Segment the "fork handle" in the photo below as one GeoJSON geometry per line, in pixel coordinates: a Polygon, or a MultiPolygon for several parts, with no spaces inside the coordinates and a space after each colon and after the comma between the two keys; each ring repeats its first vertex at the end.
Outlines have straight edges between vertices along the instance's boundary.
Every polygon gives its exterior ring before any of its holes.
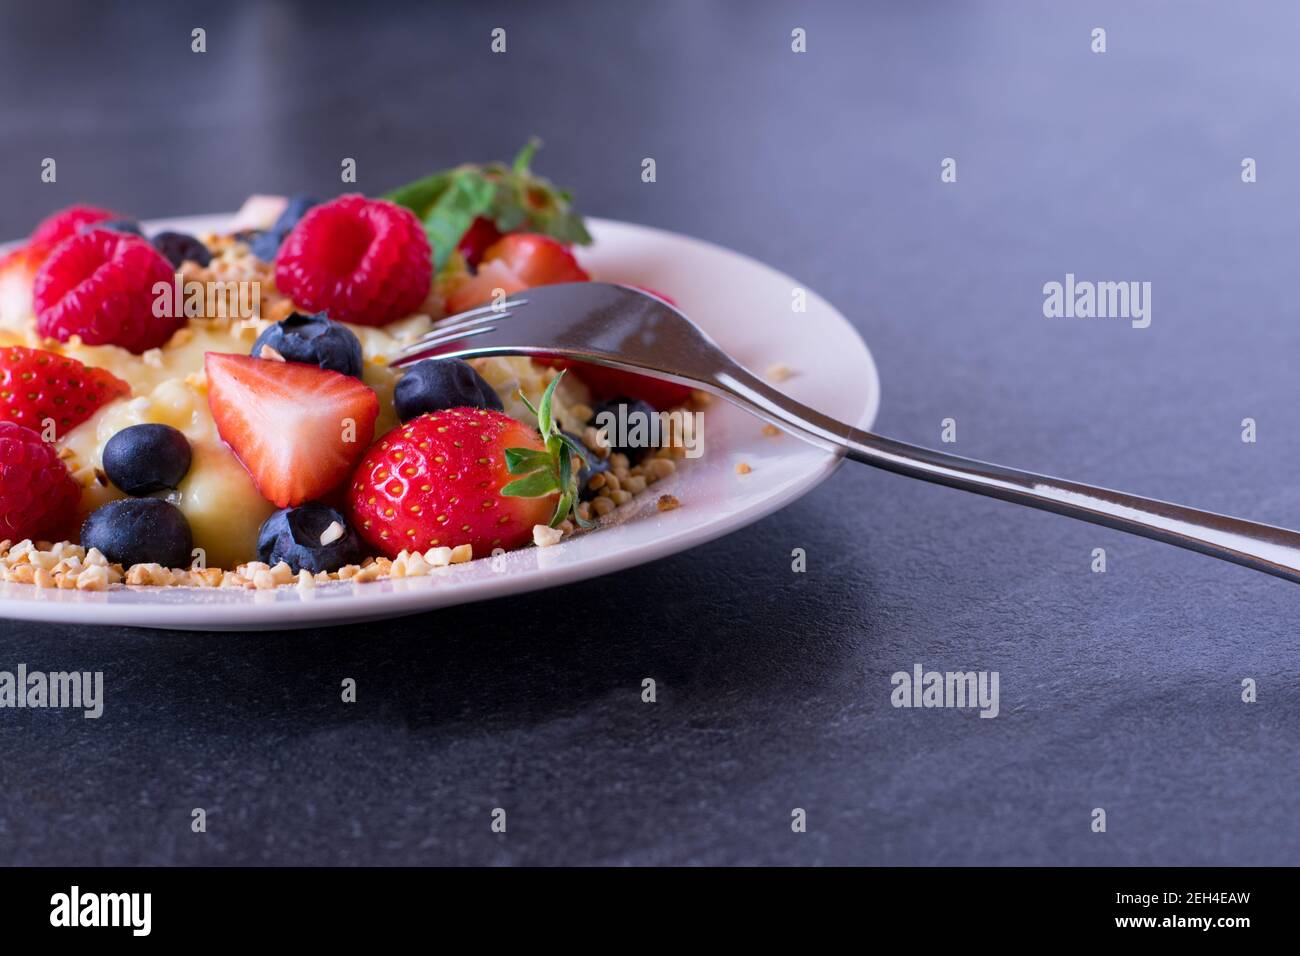
{"type": "Polygon", "coordinates": [[[843,450],[848,458],[896,473],[1056,513],[1176,545],[1300,583],[1300,532],[1111,490],[1045,476],[915,446],[857,429],[794,401],[739,365],[715,372],[713,390],[759,416],[814,443],[843,450]]]}

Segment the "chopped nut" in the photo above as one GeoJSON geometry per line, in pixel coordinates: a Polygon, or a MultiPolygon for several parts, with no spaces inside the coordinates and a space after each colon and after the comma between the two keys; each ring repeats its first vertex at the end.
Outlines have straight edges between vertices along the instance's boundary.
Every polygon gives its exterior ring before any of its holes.
{"type": "Polygon", "coordinates": [[[451,554],[451,563],[455,564],[468,562],[473,559],[471,544],[461,544],[452,549],[451,554]]]}
{"type": "Polygon", "coordinates": [[[763,425],[762,433],[766,436],[771,437],[775,437],[781,435],[781,430],[776,426],[771,424],[763,425]]]}
{"type": "Polygon", "coordinates": [[[666,458],[654,458],[647,465],[649,472],[657,479],[663,479],[673,474],[676,470],[676,466],[674,462],[666,458]]]}
{"type": "Polygon", "coordinates": [[[162,352],[160,348],[155,347],[147,350],[141,354],[141,360],[150,367],[159,369],[164,368],[162,352]]]}
{"type": "Polygon", "coordinates": [[[625,490],[619,489],[611,492],[610,496],[616,505],[621,505],[626,503],[631,500],[632,494],[625,490]]]}
{"type": "Polygon", "coordinates": [[[626,480],[626,490],[634,495],[639,494],[645,490],[647,483],[646,477],[638,475],[633,475],[626,480]]]}
{"type": "Polygon", "coordinates": [[[105,565],[89,565],[77,576],[76,589],[86,591],[102,591],[107,590],[109,583],[109,571],[105,565]]]}
{"type": "Polygon", "coordinates": [[[584,425],[590,421],[595,411],[591,407],[581,403],[575,403],[568,408],[576,424],[584,425]]]}
{"type": "Polygon", "coordinates": [[[58,560],[56,555],[51,551],[33,551],[28,556],[29,563],[40,569],[48,570],[54,567],[58,560]]]}
{"type": "Polygon", "coordinates": [[[735,472],[739,475],[743,475],[751,473],[752,469],[746,462],[739,462],[735,467],[735,472]]]}
{"type": "Polygon", "coordinates": [[[766,371],[766,377],[771,380],[777,382],[781,382],[791,377],[795,374],[791,368],[783,363],[770,365],[766,371]]]}
{"type": "Polygon", "coordinates": [[[557,528],[552,528],[547,525],[537,524],[533,528],[533,536],[534,544],[538,547],[547,547],[559,544],[563,537],[563,532],[557,528]]]}
{"type": "Polygon", "coordinates": [[[451,563],[452,555],[452,549],[448,547],[437,547],[430,549],[424,553],[424,560],[433,567],[445,567],[451,563]]]}
{"type": "Polygon", "coordinates": [[[674,495],[661,495],[657,501],[657,509],[662,512],[673,510],[680,506],[680,502],[674,495]]]}
{"type": "Polygon", "coordinates": [[[602,517],[614,510],[615,504],[610,498],[603,496],[599,496],[591,501],[591,505],[596,514],[602,517]]]}
{"type": "Polygon", "coordinates": [[[320,542],[322,546],[328,545],[342,538],[346,530],[341,523],[337,521],[333,521],[320,535],[320,542]]]}
{"type": "Polygon", "coordinates": [[[299,571],[297,578],[297,587],[302,590],[310,590],[314,589],[316,585],[316,581],[311,572],[304,568],[299,571]]]}
{"type": "Polygon", "coordinates": [[[266,360],[281,362],[286,362],[285,357],[270,345],[263,345],[256,357],[266,360]]]}

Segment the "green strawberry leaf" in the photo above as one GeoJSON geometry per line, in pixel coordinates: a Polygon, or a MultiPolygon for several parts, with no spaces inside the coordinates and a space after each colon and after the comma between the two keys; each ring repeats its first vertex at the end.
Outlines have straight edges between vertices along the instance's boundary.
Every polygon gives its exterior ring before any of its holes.
{"type": "Polygon", "coordinates": [[[501,489],[501,495],[512,497],[533,498],[545,496],[560,490],[555,477],[550,471],[536,471],[526,476],[509,483],[501,489]]]}
{"type": "Polygon", "coordinates": [[[594,523],[580,516],[575,508],[579,497],[578,476],[574,472],[571,456],[584,454],[572,439],[560,430],[552,409],[554,394],[565,372],[561,371],[546,388],[535,410],[520,390],[520,397],[538,419],[539,431],[546,449],[508,448],[503,452],[509,474],[525,475],[504,486],[500,492],[503,496],[533,498],[560,492],[560,496],[550,522],[551,528],[570,518],[584,528],[594,527],[594,523]]]}
{"type": "Polygon", "coordinates": [[[507,448],[504,453],[508,472],[513,475],[525,474],[549,467],[552,461],[552,457],[549,452],[525,448],[507,448]]]}

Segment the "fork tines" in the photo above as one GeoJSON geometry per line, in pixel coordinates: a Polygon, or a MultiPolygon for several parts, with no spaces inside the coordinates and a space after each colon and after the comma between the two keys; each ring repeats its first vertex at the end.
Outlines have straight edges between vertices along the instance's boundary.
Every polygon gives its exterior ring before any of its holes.
{"type": "Polygon", "coordinates": [[[401,350],[402,357],[426,352],[462,339],[494,331],[495,322],[511,317],[513,310],[526,306],[528,299],[508,299],[500,303],[478,307],[440,320],[433,329],[401,350]]]}

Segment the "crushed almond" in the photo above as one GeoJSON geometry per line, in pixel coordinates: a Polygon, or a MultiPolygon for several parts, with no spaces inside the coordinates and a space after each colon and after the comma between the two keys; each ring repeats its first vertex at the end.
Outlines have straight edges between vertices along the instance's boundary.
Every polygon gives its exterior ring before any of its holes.
{"type": "Polygon", "coordinates": [[[783,363],[777,363],[768,367],[766,371],[766,377],[770,380],[777,382],[784,381],[792,377],[795,373],[789,366],[783,363]]]}
{"type": "Polygon", "coordinates": [[[564,535],[563,531],[558,528],[553,528],[547,525],[537,524],[533,528],[533,536],[534,544],[538,547],[547,547],[559,544],[564,535]]]}

